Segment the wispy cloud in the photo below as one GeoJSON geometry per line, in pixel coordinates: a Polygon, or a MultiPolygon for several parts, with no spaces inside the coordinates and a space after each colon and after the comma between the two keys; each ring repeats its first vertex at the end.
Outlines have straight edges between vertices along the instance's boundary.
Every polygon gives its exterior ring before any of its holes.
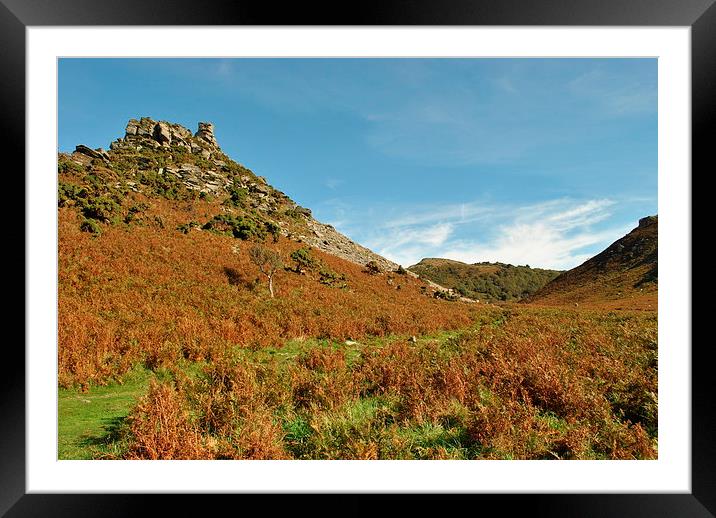
{"type": "MultiPolygon", "coordinates": [[[[373,231],[359,231],[362,242],[379,253],[403,265],[414,264],[424,257],[445,257],[469,263],[484,261],[497,261],[543,268],[568,269],[576,266],[630,229],[619,225],[596,229],[595,226],[609,218],[615,202],[608,199],[582,200],[558,199],[522,207],[503,205],[486,206],[478,203],[434,207],[429,213],[425,207],[418,211],[408,210],[372,227],[373,231]]],[[[344,220],[342,230],[351,231],[351,224],[344,220]]]]}
{"type": "Polygon", "coordinates": [[[631,77],[627,78],[620,78],[608,73],[603,68],[595,68],[576,77],[567,84],[567,90],[576,97],[591,101],[602,107],[602,115],[619,116],[648,112],[655,112],[657,108],[657,83],[631,77]]]}

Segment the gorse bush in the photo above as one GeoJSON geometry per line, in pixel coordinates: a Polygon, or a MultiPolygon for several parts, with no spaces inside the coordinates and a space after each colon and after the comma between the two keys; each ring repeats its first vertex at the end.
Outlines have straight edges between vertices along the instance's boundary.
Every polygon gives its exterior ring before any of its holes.
{"type": "Polygon", "coordinates": [[[376,261],[370,260],[365,266],[365,272],[368,273],[372,275],[376,275],[381,273],[381,269],[379,265],[378,265],[376,261]]]}
{"type": "Polygon", "coordinates": [[[295,265],[291,270],[297,273],[307,274],[317,272],[318,276],[317,278],[319,283],[330,287],[339,288],[348,288],[347,277],[343,274],[335,271],[313,256],[310,247],[302,247],[291,253],[290,258],[294,261],[295,265]]]}
{"type": "Polygon", "coordinates": [[[311,247],[303,247],[297,249],[290,254],[290,258],[295,262],[295,270],[299,271],[303,269],[307,270],[311,270],[317,266],[318,266],[318,263],[311,253],[311,247]]]}
{"type": "Polygon", "coordinates": [[[219,214],[206,223],[202,228],[223,234],[230,235],[238,239],[247,240],[253,239],[262,240],[267,236],[267,227],[266,223],[246,216],[236,216],[228,214],[219,214]]]}
{"type": "Polygon", "coordinates": [[[244,188],[239,185],[234,181],[227,187],[227,191],[229,195],[228,199],[226,200],[226,204],[231,205],[237,207],[241,207],[245,206],[247,199],[248,194],[248,190],[244,188]]]}
{"type": "Polygon", "coordinates": [[[106,196],[97,196],[83,201],[81,210],[83,215],[89,219],[94,219],[105,223],[116,222],[121,209],[119,204],[113,197],[104,195],[106,196]]]}
{"type": "Polygon", "coordinates": [[[345,275],[334,271],[326,267],[322,267],[319,273],[319,283],[332,287],[341,288],[348,288],[347,279],[345,275]]]}
{"type": "Polygon", "coordinates": [[[80,225],[80,230],[96,235],[101,234],[101,228],[99,224],[95,221],[91,219],[84,219],[80,225]]]}
{"type": "Polygon", "coordinates": [[[75,203],[80,202],[87,198],[88,192],[86,188],[73,184],[61,182],[58,183],[58,206],[63,207],[68,206],[71,202],[75,203]]]}

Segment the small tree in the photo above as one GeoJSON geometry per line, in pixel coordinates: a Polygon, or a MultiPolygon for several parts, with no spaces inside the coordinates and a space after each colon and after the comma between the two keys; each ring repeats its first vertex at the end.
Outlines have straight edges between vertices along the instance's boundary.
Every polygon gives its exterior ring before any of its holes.
{"type": "Polygon", "coordinates": [[[283,266],[279,253],[273,250],[267,248],[259,244],[257,244],[250,249],[249,252],[250,260],[259,268],[260,272],[266,276],[268,281],[270,296],[274,298],[273,281],[274,274],[283,266]]]}

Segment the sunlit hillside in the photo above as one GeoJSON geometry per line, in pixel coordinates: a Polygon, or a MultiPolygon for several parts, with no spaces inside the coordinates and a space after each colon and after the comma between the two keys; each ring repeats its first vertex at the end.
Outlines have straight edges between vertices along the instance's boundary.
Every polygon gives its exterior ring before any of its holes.
{"type": "MultiPolygon", "coordinates": [[[[109,151],[84,148],[58,157],[58,310],[59,458],[226,459],[637,459],[657,458],[657,323],[655,311],[632,311],[627,302],[620,302],[623,312],[575,307],[566,284],[540,299],[557,307],[506,303],[486,304],[448,296],[443,291],[312,218],[311,211],[223,153],[206,123],[194,134],[181,126],[146,119],[133,120],[109,151]]],[[[618,264],[616,251],[605,264],[618,264]]],[[[568,286],[581,290],[579,278],[568,286]]]]}

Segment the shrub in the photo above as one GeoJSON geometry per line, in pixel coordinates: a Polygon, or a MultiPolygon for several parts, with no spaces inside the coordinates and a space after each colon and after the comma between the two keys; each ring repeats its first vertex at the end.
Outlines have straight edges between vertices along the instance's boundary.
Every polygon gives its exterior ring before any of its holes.
{"type": "Polygon", "coordinates": [[[266,231],[272,236],[274,243],[278,242],[280,234],[280,227],[276,223],[269,221],[264,222],[266,231]]]}
{"type": "Polygon", "coordinates": [[[68,206],[70,201],[75,202],[81,201],[87,197],[88,195],[87,189],[73,184],[58,182],[58,206],[61,207],[68,206]]]}
{"type": "Polygon", "coordinates": [[[319,275],[320,275],[319,280],[320,283],[331,287],[344,288],[348,286],[346,282],[346,277],[344,274],[340,274],[326,267],[325,267],[320,270],[319,275]]]}
{"type": "Polygon", "coordinates": [[[120,209],[119,204],[110,196],[103,195],[86,200],[83,204],[82,211],[83,215],[89,219],[93,219],[108,223],[114,221],[120,209]]]}
{"type": "Polygon", "coordinates": [[[246,199],[248,195],[248,190],[242,187],[236,183],[236,180],[226,188],[229,194],[229,198],[223,203],[237,207],[241,207],[245,206],[246,199]]]}
{"type": "Polygon", "coordinates": [[[71,160],[64,157],[60,157],[58,161],[58,173],[64,174],[73,173],[79,173],[84,171],[84,167],[71,160]]]}
{"type": "Polygon", "coordinates": [[[182,224],[176,227],[177,230],[185,234],[188,234],[191,230],[193,228],[200,228],[201,226],[200,224],[194,221],[192,221],[185,224],[182,224]]]}
{"type": "Polygon", "coordinates": [[[314,268],[317,264],[316,260],[312,256],[310,247],[304,247],[295,250],[291,253],[290,257],[296,264],[294,271],[299,272],[303,269],[310,270],[314,268]]]}
{"type": "Polygon", "coordinates": [[[87,232],[92,234],[97,235],[101,234],[101,228],[99,224],[95,221],[91,219],[85,219],[80,223],[80,228],[83,232],[87,232]]]}
{"type": "Polygon", "coordinates": [[[459,295],[453,292],[449,291],[436,290],[433,294],[434,298],[446,300],[451,301],[455,301],[459,299],[459,295]]]}
{"type": "Polygon", "coordinates": [[[379,266],[375,261],[372,260],[365,264],[365,271],[371,275],[375,275],[381,273],[381,270],[379,266]]]}
{"type": "Polygon", "coordinates": [[[231,235],[236,238],[244,240],[248,240],[254,238],[262,240],[266,237],[266,228],[264,223],[244,216],[235,216],[227,214],[221,214],[214,217],[201,228],[224,234],[231,235]]]}
{"type": "Polygon", "coordinates": [[[125,224],[129,224],[137,220],[141,219],[141,215],[149,208],[149,204],[143,202],[130,206],[124,219],[125,224]]]}

